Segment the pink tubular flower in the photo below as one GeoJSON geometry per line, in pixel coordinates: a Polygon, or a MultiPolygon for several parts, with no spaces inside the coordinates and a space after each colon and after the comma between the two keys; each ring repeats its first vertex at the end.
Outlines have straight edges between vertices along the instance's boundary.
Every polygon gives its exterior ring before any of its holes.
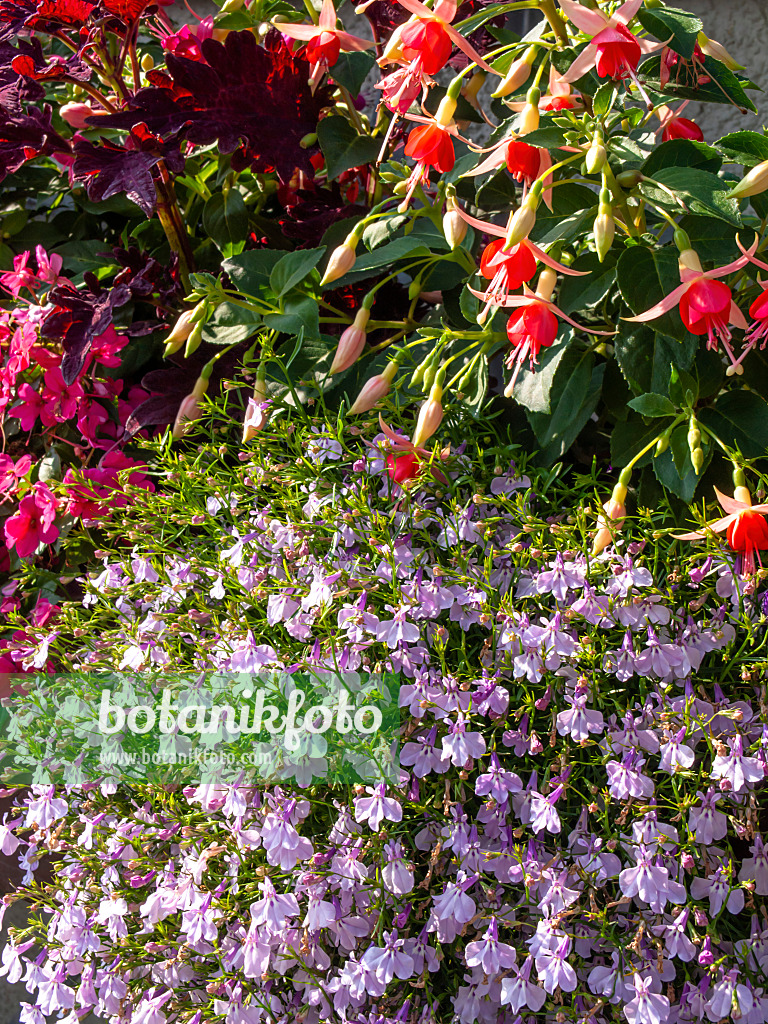
{"type": "Polygon", "coordinates": [[[740,365],[748,349],[736,360],[730,344],[732,335],[729,324],[746,331],[748,325],[742,313],[733,301],[730,287],[717,280],[743,268],[754,256],[758,242],[757,237],[749,250],[742,250],[743,255],[728,265],[703,272],[697,252],[690,248],[684,249],[679,256],[679,272],[682,283],[661,301],[643,313],[626,319],[631,322],[645,323],[657,319],[678,305],[682,321],[692,334],[707,335],[707,347],[715,351],[720,340],[731,362],[731,372],[741,372],[740,365]]]}
{"type": "Polygon", "coordinates": [[[583,32],[592,37],[592,41],[573,63],[564,78],[565,82],[575,82],[594,67],[599,77],[617,79],[631,78],[637,85],[636,68],[643,54],[652,52],[661,45],[639,39],[628,30],[627,26],[642,6],[644,0],[628,0],[609,17],[601,11],[588,9],[574,0],[559,0],[562,9],[572,23],[583,32]]]}
{"type": "Polygon", "coordinates": [[[337,17],[333,0],[324,0],[317,25],[280,23],[279,30],[282,34],[297,40],[306,41],[305,55],[312,67],[310,78],[316,81],[322,72],[336,63],[341,51],[348,52],[366,50],[374,45],[371,41],[353,35],[336,27],[337,17]]]}
{"type": "Polygon", "coordinates": [[[17,513],[6,521],[4,530],[6,545],[10,549],[15,547],[17,555],[21,558],[34,554],[40,544],[51,544],[58,536],[59,532],[54,523],[57,507],[55,495],[45,483],[36,483],[31,493],[21,499],[17,513]]]}

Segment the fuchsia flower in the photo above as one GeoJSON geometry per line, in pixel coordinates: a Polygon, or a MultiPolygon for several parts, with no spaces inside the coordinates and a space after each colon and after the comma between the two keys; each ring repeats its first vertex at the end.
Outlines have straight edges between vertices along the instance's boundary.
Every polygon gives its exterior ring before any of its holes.
{"type": "Polygon", "coordinates": [[[732,336],[729,324],[745,330],[748,326],[742,313],[733,300],[731,290],[727,285],[717,280],[743,268],[754,256],[758,242],[757,237],[749,250],[742,250],[743,255],[728,265],[703,272],[697,252],[690,248],[681,251],[679,257],[679,272],[682,283],[662,300],[643,313],[633,317],[626,317],[627,321],[645,323],[657,319],[678,305],[682,321],[690,332],[697,335],[707,335],[707,349],[716,350],[721,341],[731,362],[732,372],[737,372],[746,351],[736,360],[730,345],[732,336]]]}
{"type": "Polygon", "coordinates": [[[609,17],[601,11],[586,8],[574,0],[559,0],[562,9],[572,23],[583,32],[591,36],[592,40],[571,66],[564,78],[565,82],[576,82],[594,67],[599,77],[621,80],[630,77],[637,85],[636,70],[642,55],[652,52],[661,45],[640,39],[630,32],[627,26],[642,6],[644,0],[628,0],[609,17]]]}
{"type": "Polygon", "coordinates": [[[715,488],[718,501],[727,515],[706,525],[704,529],[681,535],[674,535],[675,539],[690,541],[704,539],[708,532],[717,533],[725,532],[729,546],[741,556],[743,575],[751,575],[755,570],[755,554],[761,550],[768,549],[768,524],[764,516],[768,513],[768,504],[752,505],[749,490],[743,486],[737,486],[734,491],[734,498],[729,497],[715,488]]]}
{"type": "Polygon", "coordinates": [[[370,48],[374,44],[369,40],[363,39],[336,27],[337,17],[333,0],[324,0],[317,25],[280,23],[279,30],[283,35],[293,39],[305,41],[304,55],[312,66],[310,78],[316,81],[322,72],[336,63],[342,50],[346,52],[360,51],[370,48]]]}

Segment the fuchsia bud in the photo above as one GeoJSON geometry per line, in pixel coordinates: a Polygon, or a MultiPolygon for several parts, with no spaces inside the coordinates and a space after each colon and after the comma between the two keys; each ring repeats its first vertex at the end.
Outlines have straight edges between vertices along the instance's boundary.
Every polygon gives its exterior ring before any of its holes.
{"type": "Polygon", "coordinates": [[[370,317],[370,310],[362,306],[356,315],[353,324],[346,328],[340,338],[337,350],[329,373],[334,374],[344,371],[354,364],[360,356],[365,346],[366,338],[366,326],[370,317]]]}
{"type": "Polygon", "coordinates": [[[93,108],[89,104],[80,102],[69,102],[60,107],[59,112],[62,118],[68,125],[74,129],[79,130],[87,129],[94,126],[88,123],[87,118],[107,113],[93,108]]]}
{"type": "Polygon", "coordinates": [[[188,339],[194,328],[196,322],[193,318],[197,308],[183,311],[170,332],[165,339],[165,346],[164,355],[166,358],[180,349],[188,339]]]}
{"type": "Polygon", "coordinates": [[[421,407],[415,431],[412,439],[413,447],[418,448],[423,447],[424,443],[435,433],[443,419],[443,407],[441,401],[443,390],[441,384],[435,382],[431,388],[428,400],[421,407]]]}
{"type": "Polygon", "coordinates": [[[768,189],[768,161],[764,161],[753,168],[744,177],[727,195],[732,198],[747,198],[762,193],[768,189]]]}
{"type": "Polygon", "coordinates": [[[443,232],[452,249],[457,248],[462,242],[466,236],[468,228],[468,222],[462,217],[454,197],[449,195],[446,204],[446,211],[443,217],[443,232]]]}
{"type": "Polygon", "coordinates": [[[268,396],[265,379],[259,375],[255,383],[252,397],[248,401],[243,427],[242,443],[246,444],[262,430],[268,420],[268,396]]]}
{"type": "Polygon", "coordinates": [[[599,515],[597,524],[598,528],[593,542],[592,555],[594,557],[607,547],[613,539],[614,534],[620,530],[626,515],[625,501],[627,494],[627,486],[620,482],[615,485],[611,497],[603,506],[603,513],[599,515]]]}
{"type": "Polygon", "coordinates": [[[399,363],[394,360],[389,363],[381,373],[369,379],[363,387],[349,411],[351,416],[369,411],[388,393],[392,382],[399,368],[399,363]]]}
{"type": "Polygon", "coordinates": [[[172,438],[177,439],[185,436],[190,430],[194,421],[199,418],[201,411],[201,401],[208,389],[209,379],[201,375],[197,380],[191,393],[184,398],[178,411],[172,432],[172,438]]]}
{"type": "Polygon", "coordinates": [[[335,249],[331,256],[324,275],[320,283],[321,287],[333,282],[344,276],[353,268],[356,261],[356,247],[358,239],[352,232],[342,244],[335,249]]]}
{"type": "Polygon", "coordinates": [[[537,54],[537,49],[534,45],[526,50],[524,55],[513,62],[498,88],[491,94],[493,99],[506,96],[520,88],[529,78],[532,66],[537,54]]]}

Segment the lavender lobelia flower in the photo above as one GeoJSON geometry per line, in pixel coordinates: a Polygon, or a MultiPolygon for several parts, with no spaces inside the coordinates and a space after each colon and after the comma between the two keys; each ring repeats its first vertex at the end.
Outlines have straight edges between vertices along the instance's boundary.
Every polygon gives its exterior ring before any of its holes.
{"type": "Polygon", "coordinates": [[[355,820],[359,822],[366,822],[373,831],[378,831],[382,821],[386,819],[397,822],[402,820],[402,808],[399,802],[393,798],[386,797],[386,784],[382,783],[374,787],[366,787],[366,791],[371,795],[367,797],[356,797],[355,802],[355,820]]]}
{"type": "Polygon", "coordinates": [[[715,758],[711,772],[711,777],[721,779],[720,788],[740,793],[764,778],[763,766],[759,759],[745,756],[743,752],[743,737],[739,734],[729,740],[730,753],[725,752],[718,754],[715,758]]]}
{"type": "Polygon", "coordinates": [[[491,977],[504,969],[510,968],[516,962],[516,952],[513,947],[503,942],[498,942],[498,923],[495,917],[492,917],[486,931],[481,939],[468,943],[465,949],[465,959],[468,967],[480,966],[486,976],[491,977]]]}
{"type": "Polygon", "coordinates": [[[663,1024],[670,1017],[670,1000],[664,996],[651,991],[651,982],[643,979],[639,974],[635,974],[633,982],[634,998],[623,1007],[624,1014],[630,1024],[663,1024]]]}

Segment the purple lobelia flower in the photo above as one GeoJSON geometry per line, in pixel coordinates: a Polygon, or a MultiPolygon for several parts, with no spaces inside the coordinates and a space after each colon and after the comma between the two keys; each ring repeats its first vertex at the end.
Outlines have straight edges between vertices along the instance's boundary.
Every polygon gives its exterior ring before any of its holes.
{"type": "Polygon", "coordinates": [[[465,949],[465,959],[468,967],[481,967],[486,976],[491,977],[512,966],[516,959],[516,950],[511,946],[498,940],[498,921],[492,917],[482,939],[468,943],[465,949]]]}
{"type": "Polygon", "coordinates": [[[366,791],[371,795],[364,797],[356,797],[355,802],[355,820],[359,822],[366,822],[373,831],[378,831],[382,821],[386,819],[397,822],[402,820],[402,807],[396,799],[386,797],[386,784],[382,783],[374,787],[366,787],[366,791]]]}
{"type": "Polygon", "coordinates": [[[745,756],[743,752],[743,737],[739,734],[728,740],[730,749],[729,753],[718,754],[715,758],[711,772],[712,777],[721,779],[720,789],[741,793],[764,778],[763,766],[759,759],[745,756]]]}
{"type": "Polygon", "coordinates": [[[619,875],[619,885],[624,896],[636,897],[645,902],[657,913],[661,913],[667,901],[679,904],[685,901],[686,894],[685,886],[670,879],[667,868],[658,863],[658,858],[654,858],[655,851],[650,847],[641,844],[634,850],[635,866],[621,871],[619,875]]]}
{"type": "Polygon", "coordinates": [[[670,1002],[668,998],[652,991],[650,980],[644,980],[639,974],[635,974],[633,982],[634,992],[634,998],[623,1007],[624,1014],[630,1024],[664,1024],[670,1014],[670,1002]]]}

